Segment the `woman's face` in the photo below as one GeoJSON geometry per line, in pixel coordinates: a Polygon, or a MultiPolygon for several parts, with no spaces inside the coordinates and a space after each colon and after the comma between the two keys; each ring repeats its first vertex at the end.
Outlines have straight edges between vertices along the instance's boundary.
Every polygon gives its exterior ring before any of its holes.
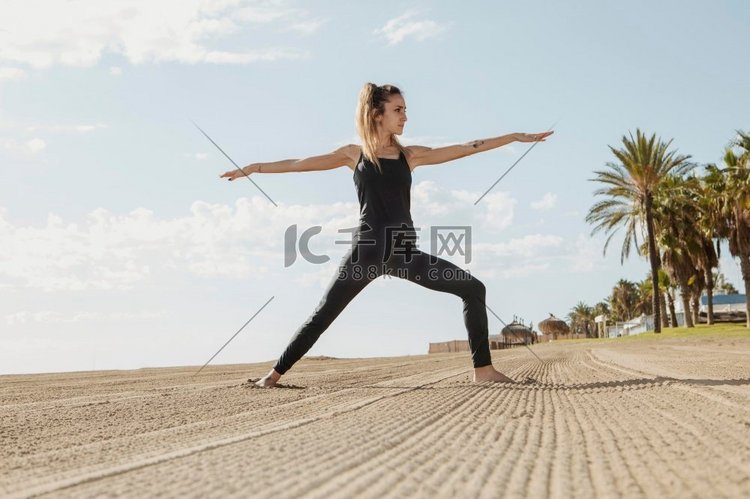
{"type": "Polygon", "coordinates": [[[405,124],[407,120],[405,102],[402,96],[398,95],[391,95],[390,100],[385,103],[385,109],[384,114],[376,117],[376,121],[381,128],[387,133],[391,133],[400,136],[403,132],[405,124]]]}

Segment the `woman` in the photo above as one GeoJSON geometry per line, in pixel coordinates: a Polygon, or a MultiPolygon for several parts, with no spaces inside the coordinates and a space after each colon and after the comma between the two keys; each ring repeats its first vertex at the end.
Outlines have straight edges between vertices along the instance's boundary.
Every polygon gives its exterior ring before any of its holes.
{"type": "Polygon", "coordinates": [[[231,170],[220,176],[231,181],[255,173],[274,173],[320,171],[346,166],[352,170],[360,205],[360,226],[354,235],[352,247],[342,259],[337,276],[333,277],[318,305],[306,322],[299,327],[288,346],[270,372],[255,384],[261,387],[273,387],[287,370],[304,355],[353,298],[372,280],[386,273],[407,279],[429,289],[453,294],[463,298],[465,325],[468,333],[474,371],[473,381],[513,382],[510,378],[494,369],[491,360],[488,338],[488,324],[485,306],[485,287],[482,282],[447,261],[422,252],[414,246],[415,232],[410,212],[410,190],[413,170],[419,166],[443,163],[502,146],[515,141],[525,142],[542,141],[553,132],[534,134],[517,133],[445,147],[402,146],[396,136],[402,134],[407,119],[405,101],[399,89],[392,85],[379,86],[368,82],[360,92],[356,113],[356,126],[363,145],[346,145],[328,154],[303,159],[251,164],[240,170],[231,170]]]}

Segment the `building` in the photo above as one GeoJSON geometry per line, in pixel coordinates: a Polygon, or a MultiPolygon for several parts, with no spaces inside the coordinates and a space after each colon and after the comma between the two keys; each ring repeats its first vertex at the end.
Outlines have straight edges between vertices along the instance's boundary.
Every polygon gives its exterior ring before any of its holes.
{"type": "MultiPolygon", "coordinates": [[[[745,294],[732,294],[728,295],[713,295],[713,307],[714,313],[735,313],[735,312],[744,314],[746,310],[747,299],[745,294]]],[[[700,298],[699,312],[703,313],[707,313],[708,297],[705,295],[700,298]]]]}
{"type": "Polygon", "coordinates": [[[607,337],[631,336],[655,330],[654,323],[654,316],[642,314],[643,315],[624,322],[618,322],[613,325],[606,328],[607,333],[607,337]]]}

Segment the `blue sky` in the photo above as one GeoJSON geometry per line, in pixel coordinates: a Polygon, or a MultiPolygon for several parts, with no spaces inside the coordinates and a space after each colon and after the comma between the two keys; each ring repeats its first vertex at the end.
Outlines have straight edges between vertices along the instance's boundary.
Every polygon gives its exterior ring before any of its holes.
{"type": "MultiPolygon", "coordinates": [[[[529,146],[519,143],[446,164],[420,167],[413,174],[412,215],[425,234],[431,225],[471,225],[474,259],[466,264],[458,254],[448,258],[487,284],[489,305],[508,323],[515,314],[537,324],[551,312],[563,317],[579,299],[592,304],[608,295],[617,278],[643,279],[648,265],[636,256],[620,266],[619,239],[603,258],[603,237],[592,237],[583,217],[593,202],[592,172],[613,159],[608,148],[637,127],[673,141],[673,147],[700,163],[717,162],[736,128],[748,129],[748,67],[737,55],[747,45],[750,9],[745,2],[378,2],[377,9],[360,2],[229,1],[133,2],[10,2],[0,8],[0,373],[15,373],[203,364],[272,295],[275,299],[213,362],[234,363],[274,360],[318,302],[343,252],[337,228],[353,226],[359,211],[350,169],[252,177],[280,206],[274,207],[247,181],[228,183],[217,177],[232,166],[192,125],[193,119],[240,165],[321,154],[357,140],[353,117],[357,95],[364,82],[392,83],[404,90],[409,119],[402,142],[436,146],[519,132],[541,132],[558,120],[553,137],[537,146],[476,208],[473,203],[529,146]],[[290,224],[324,226],[311,248],[332,258],[322,266],[299,260],[288,269],[283,267],[283,233],[290,224]]],[[[465,338],[460,299],[395,279],[380,279],[366,288],[324,334],[309,354],[354,357],[426,353],[428,342],[465,338]]],[[[740,288],[737,264],[725,256],[721,270],[740,288]]],[[[503,326],[490,314],[491,333],[503,326]]]]}

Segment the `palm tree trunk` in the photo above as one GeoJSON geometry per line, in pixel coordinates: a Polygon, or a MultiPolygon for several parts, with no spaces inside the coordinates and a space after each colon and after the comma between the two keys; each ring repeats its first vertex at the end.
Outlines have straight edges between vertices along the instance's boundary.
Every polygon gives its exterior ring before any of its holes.
{"type": "Polygon", "coordinates": [[[745,287],[746,303],[746,327],[750,328],[750,301],[747,299],[748,291],[750,291],[750,255],[746,254],[740,254],[740,266],[743,279],[745,287]]]}
{"type": "Polygon", "coordinates": [[[711,326],[714,322],[713,317],[713,289],[714,285],[713,278],[712,269],[709,265],[709,268],[704,272],[705,274],[707,294],[707,324],[711,326]]]}
{"type": "Polygon", "coordinates": [[[693,317],[693,321],[696,326],[700,324],[699,299],[699,295],[697,292],[693,292],[691,298],[692,304],[691,302],[692,308],[691,306],[693,317]]]}
{"type": "Polygon", "coordinates": [[[690,328],[694,327],[694,325],[690,308],[690,291],[687,282],[681,282],[679,288],[680,286],[680,291],[684,314],[685,327],[690,328]]]}
{"type": "Polygon", "coordinates": [[[661,318],[662,328],[664,328],[669,327],[668,318],[667,307],[667,303],[663,296],[660,296],[662,299],[660,299],[661,313],[661,318]]]}
{"type": "Polygon", "coordinates": [[[667,297],[670,315],[670,320],[672,327],[676,328],[678,325],[676,314],[674,298],[673,294],[668,291],[666,293],[667,297]]]}
{"type": "MultiPolygon", "coordinates": [[[[659,274],[660,262],[659,255],[656,248],[654,224],[652,209],[653,202],[651,193],[647,192],[645,198],[645,210],[647,227],[649,259],[651,267],[652,287],[654,291],[652,294],[653,299],[654,325],[655,333],[661,333],[661,324],[659,284],[658,278],[659,274]]],[[[750,328],[750,316],[747,320],[750,328]]]]}

